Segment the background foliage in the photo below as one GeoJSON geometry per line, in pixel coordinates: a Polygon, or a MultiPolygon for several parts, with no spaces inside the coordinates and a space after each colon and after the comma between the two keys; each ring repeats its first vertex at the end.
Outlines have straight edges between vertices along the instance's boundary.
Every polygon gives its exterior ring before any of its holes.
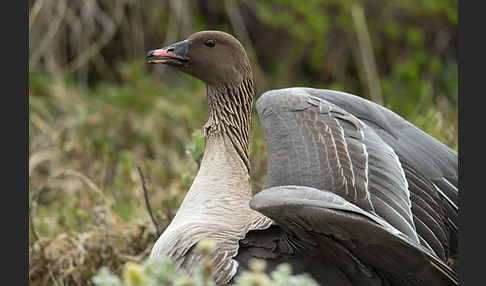
{"type": "MultiPolygon", "coordinates": [[[[115,273],[121,273],[124,264],[130,261],[141,262],[146,258],[157,236],[144,204],[142,186],[137,166],[142,166],[153,207],[162,229],[169,223],[196,173],[203,139],[200,132],[207,117],[204,84],[161,65],[147,65],[146,52],[184,39],[197,30],[216,29],[230,32],[240,40],[248,52],[255,76],[256,98],[266,90],[291,86],[307,86],[340,90],[359,95],[385,105],[457,151],[457,112],[458,98],[457,77],[457,0],[425,1],[282,0],[254,1],[183,0],[179,1],[157,0],[85,0],[30,0],[29,5],[29,193],[30,220],[29,243],[29,278],[31,285],[86,285],[101,266],[105,266],[115,273]]],[[[256,192],[262,188],[266,170],[265,143],[256,113],[252,123],[251,156],[253,187],[256,192]]]]}

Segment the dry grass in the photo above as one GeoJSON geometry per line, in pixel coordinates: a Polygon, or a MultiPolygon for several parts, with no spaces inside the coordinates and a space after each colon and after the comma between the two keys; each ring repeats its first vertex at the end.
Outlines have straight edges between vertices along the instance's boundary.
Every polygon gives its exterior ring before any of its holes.
{"type": "Polygon", "coordinates": [[[126,224],[122,227],[115,225],[100,225],[88,231],[80,232],[73,231],[63,232],[51,238],[44,237],[37,240],[29,247],[29,285],[85,285],[98,270],[100,265],[105,265],[116,273],[120,273],[125,263],[129,261],[142,262],[150,251],[155,235],[154,231],[148,226],[148,222],[141,221],[130,225],[126,224]]]}
{"type": "MultiPolygon", "coordinates": [[[[70,86],[63,80],[42,77],[41,84],[35,84],[37,75],[33,75],[30,93],[29,144],[29,177],[30,213],[29,276],[32,285],[85,285],[88,280],[101,266],[105,265],[118,272],[125,262],[130,260],[141,261],[148,253],[156,238],[155,230],[144,204],[142,186],[136,165],[141,165],[146,176],[150,196],[161,226],[165,227],[185,194],[179,191],[186,189],[192,175],[197,169],[196,163],[181,150],[173,152],[190,143],[190,131],[198,124],[185,116],[183,112],[188,107],[180,106],[181,113],[174,112],[170,121],[187,122],[169,132],[159,127],[173,124],[164,122],[164,117],[157,116],[168,107],[164,99],[153,100],[154,106],[141,117],[138,111],[128,106],[114,106],[106,99],[96,98],[79,88],[70,86]],[[189,180],[183,180],[183,174],[189,175],[189,180]]],[[[101,88],[93,95],[109,96],[109,92],[101,88]]]]}

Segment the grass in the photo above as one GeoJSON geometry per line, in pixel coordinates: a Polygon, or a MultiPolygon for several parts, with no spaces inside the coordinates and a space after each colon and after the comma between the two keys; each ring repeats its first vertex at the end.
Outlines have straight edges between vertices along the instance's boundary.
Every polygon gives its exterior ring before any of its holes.
{"type": "MultiPolygon", "coordinates": [[[[144,202],[142,184],[137,166],[141,166],[144,173],[152,206],[160,226],[164,230],[177,210],[198,169],[197,159],[201,153],[201,131],[207,117],[207,110],[204,85],[197,80],[174,73],[165,73],[163,79],[149,78],[144,69],[136,64],[125,64],[118,67],[124,78],[122,83],[102,82],[90,88],[79,86],[70,78],[56,77],[34,72],[29,74],[29,199],[30,215],[29,246],[29,285],[85,285],[91,283],[90,279],[103,265],[119,276],[127,262],[142,262],[148,255],[157,236],[144,202]]],[[[431,107],[427,113],[413,114],[413,118],[407,118],[433,136],[457,150],[457,108],[431,107]]],[[[263,186],[266,167],[265,140],[254,110],[251,133],[251,159],[253,188],[256,192],[263,186]]]]}
{"type": "MultiPolygon", "coordinates": [[[[128,81],[120,85],[104,84],[92,89],[80,89],[67,79],[46,78],[38,74],[30,74],[29,116],[29,185],[31,225],[30,238],[30,278],[32,285],[43,285],[46,279],[52,283],[81,285],[102,265],[107,265],[114,270],[137,257],[138,262],[146,256],[156,236],[144,205],[141,181],[137,169],[137,164],[142,167],[148,182],[149,192],[160,217],[160,224],[166,224],[185,194],[179,191],[188,184],[181,174],[197,172],[197,165],[185,152],[184,147],[191,142],[190,134],[204,115],[191,114],[189,105],[180,103],[187,98],[187,94],[197,94],[201,88],[196,86],[194,90],[180,90],[178,94],[163,96],[172,91],[164,89],[150,90],[158,85],[139,81],[128,81]],[[90,260],[86,259],[87,254],[98,257],[90,260]]],[[[191,100],[191,104],[197,104],[198,100],[191,100]]]]}

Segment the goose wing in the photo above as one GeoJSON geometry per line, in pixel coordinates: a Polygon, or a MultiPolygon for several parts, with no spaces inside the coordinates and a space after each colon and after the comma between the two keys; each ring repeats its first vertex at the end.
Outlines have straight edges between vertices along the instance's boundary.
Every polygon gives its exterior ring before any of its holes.
{"type": "Polygon", "coordinates": [[[414,240],[418,241],[412,216],[408,184],[398,158],[393,149],[381,140],[374,131],[357,118],[338,106],[309,94],[306,90],[293,89],[267,92],[257,101],[257,107],[267,143],[268,159],[267,176],[264,189],[279,186],[292,185],[307,186],[330,191],[339,195],[366,211],[375,213],[384,218],[391,224],[414,240]]]}
{"type": "MultiPolygon", "coordinates": [[[[268,159],[268,170],[264,190],[253,198],[250,206],[271,218],[278,224],[277,229],[247,233],[247,239],[242,241],[239,256],[264,257],[271,255],[283,257],[290,253],[299,254],[302,258],[294,263],[303,269],[319,260],[324,264],[339,269],[343,277],[364,277],[353,273],[360,273],[372,278],[395,283],[406,283],[411,281],[431,283],[436,280],[455,281],[454,273],[431,251],[432,247],[424,242],[424,237],[417,233],[412,210],[413,204],[405,171],[395,150],[368,124],[340,106],[312,93],[310,89],[295,88],[266,92],[257,102],[257,108],[267,141],[268,159]],[[296,246],[273,249],[273,254],[268,252],[269,240],[278,246],[296,246]],[[398,252],[417,255],[413,258],[388,254],[398,252]],[[353,263],[343,263],[342,256],[350,257],[353,263]],[[310,259],[314,262],[309,264],[304,261],[310,259]],[[421,265],[418,269],[411,271],[417,265],[421,265]],[[269,235],[270,230],[278,234],[269,235]],[[258,246],[266,243],[267,248],[258,246]]],[[[435,224],[434,217],[419,223],[422,230],[426,224],[435,224]]],[[[435,228],[427,226],[427,231],[435,228]]]]}
{"type": "MultiPolygon", "coordinates": [[[[453,150],[390,110],[373,102],[351,94],[332,90],[305,88],[299,88],[300,91],[304,90],[310,95],[330,102],[337,105],[353,115],[375,131],[378,136],[387,144],[391,146],[402,162],[406,162],[410,169],[416,170],[426,180],[430,180],[435,190],[442,199],[447,215],[447,225],[449,229],[450,251],[452,256],[457,256],[458,216],[458,154],[453,150]]],[[[280,91],[292,91],[292,89],[284,89],[280,91]]]]}
{"type": "Polygon", "coordinates": [[[253,257],[257,257],[280,262],[290,253],[295,252],[298,258],[289,261],[293,265],[297,265],[297,269],[308,273],[322,285],[457,285],[457,275],[441,260],[432,252],[422,246],[375,214],[365,211],[336,194],[329,191],[303,186],[279,186],[263,190],[252,199],[250,206],[273,219],[286,235],[274,236],[273,241],[280,253],[273,253],[274,258],[270,258],[255,241],[259,241],[267,230],[250,232],[252,241],[243,241],[252,245],[253,257]]]}

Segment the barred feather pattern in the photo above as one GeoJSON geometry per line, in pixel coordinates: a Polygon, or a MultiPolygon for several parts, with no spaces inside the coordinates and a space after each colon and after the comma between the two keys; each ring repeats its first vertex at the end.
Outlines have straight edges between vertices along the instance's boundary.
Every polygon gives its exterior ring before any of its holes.
{"type": "Polygon", "coordinates": [[[397,155],[388,145],[384,144],[375,132],[363,124],[361,120],[334,104],[311,95],[304,91],[296,90],[284,91],[268,91],[257,101],[257,107],[267,141],[268,159],[268,174],[264,189],[277,186],[290,185],[307,186],[332,191],[365,210],[388,218],[390,223],[414,240],[418,241],[411,211],[411,204],[407,181],[397,155]]]}
{"type": "Polygon", "coordinates": [[[250,125],[251,117],[253,86],[253,81],[251,77],[247,77],[239,86],[228,86],[223,84],[207,85],[207,98],[209,109],[209,119],[204,128],[204,132],[207,137],[216,134],[224,133],[231,141],[239,155],[250,171],[249,148],[250,125]]]}

